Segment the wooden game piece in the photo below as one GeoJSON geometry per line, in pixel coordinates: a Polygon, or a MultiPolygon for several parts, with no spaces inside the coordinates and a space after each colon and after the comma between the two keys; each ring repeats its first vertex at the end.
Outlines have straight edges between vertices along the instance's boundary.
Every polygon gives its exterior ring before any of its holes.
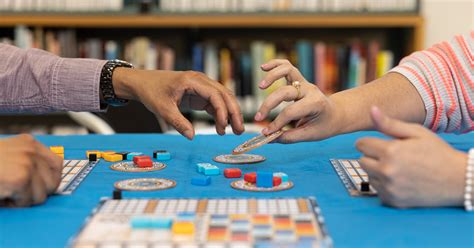
{"type": "Polygon", "coordinates": [[[115,154],[119,154],[122,155],[122,160],[127,160],[127,154],[130,152],[118,152],[115,154]]]}
{"type": "Polygon", "coordinates": [[[211,178],[208,176],[201,176],[199,177],[193,177],[191,180],[191,184],[193,185],[202,186],[206,186],[210,184],[211,182],[211,178]]]}
{"type": "Polygon", "coordinates": [[[171,155],[168,151],[164,150],[155,150],[153,153],[153,158],[154,158],[159,161],[166,161],[171,159],[171,155]]]}
{"type": "Polygon", "coordinates": [[[269,143],[278,138],[283,134],[283,133],[282,129],[278,131],[273,133],[267,136],[263,135],[264,134],[255,137],[249,140],[238,146],[233,150],[232,154],[242,154],[251,150],[259,147],[268,143],[269,143]]]}
{"type": "Polygon", "coordinates": [[[133,159],[133,157],[138,156],[144,155],[142,154],[144,153],[136,152],[131,152],[126,155],[126,159],[132,161],[133,159]]]}
{"type": "Polygon", "coordinates": [[[172,188],[176,186],[176,182],[172,180],[161,178],[133,178],[135,179],[130,179],[116,182],[113,186],[117,189],[129,191],[149,191],[162,190],[172,188]]]}
{"type": "Polygon", "coordinates": [[[99,159],[101,158],[101,151],[95,150],[89,150],[87,151],[86,152],[86,158],[90,158],[88,157],[92,154],[95,154],[98,160],[99,159]]]}
{"type": "Polygon", "coordinates": [[[361,189],[359,189],[363,192],[369,192],[370,190],[370,186],[369,182],[365,181],[361,182],[361,189]]]}
{"type": "Polygon", "coordinates": [[[88,155],[88,160],[91,161],[97,161],[98,157],[97,159],[97,154],[96,153],[92,153],[88,155]]]}
{"type": "Polygon", "coordinates": [[[117,189],[115,189],[113,190],[112,199],[118,200],[122,199],[122,194],[121,190],[117,189]]]}
{"type": "Polygon", "coordinates": [[[273,174],[272,172],[260,171],[261,172],[257,172],[256,186],[259,187],[265,188],[269,188],[273,187],[273,174]]]}
{"type": "Polygon", "coordinates": [[[198,172],[203,174],[207,176],[212,175],[219,175],[220,173],[220,171],[218,167],[212,164],[208,163],[198,163],[197,166],[197,170],[198,172]]]}
{"type": "Polygon", "coordinates": [[[104,159],[105,160],[109,162],[114,162],[121,161],[122,159],[122,155],[113,153],[104,153],[106,154],[102,154],[102,155],[104,159]]]}
{"type": "Polygon", "coordinates": [[[220,155],[213,158],[213,160],[220,163],[231,164],[249,164],[262,162],[266,160],[265,156],[250,154],[223,154],[225,155],[220,155]]]}
{"type": "Polygon", "coordinates": [[[113,170],[125,172],[148,172],[160,170],[165,169],[166,165],[160,162],[155,162],[151,161],[153,166],[149,167],[145,167],[141,168],[137,166],[131,161],[124,161],[122,162],[116,163],[111,165],[110,168],[113,170]]]}
{"type": "Polygon", "coordinates": [[[138,166],[136,167],[143,168],[152,167],[153,165],[153,163],[151,159],[139,159],[141,160],[137,160],[137,162],[133,162],[138,166]]]}
{"type": "Polygon", "coordinates": [[[236,168],[226,168],[228,169],[224,169],[224,176],[227,178],[240,178],[242,175],[242,171],[240,169],[236,168]]]}
{"type": "Polygon", "coordinates": [[[114,151],[109,151],[111,150],[107,151],[101,151],[100,153],[102,158],[105,158],[103,157],[107,154],[116,154],[116,152],[114,151]]]}
{"type": "Polygon", "coordinates": [[[63,160],[64,158],[64,154],[61,154],[57,153],[56,155],[62,158],[63,160]]]}
{"type": "Polygon", "coordinates": [[[170,229],[172,225],[172,218],[165,217],[162,217],[158,218],[152,218],[151,220],[151,224],[152,228],[163,229],[170,229]]]}
{"type": "Polygon", "coordinates": [[[136,165],[138,161],[143,160],[150,160],[151,162],[151,157],[146,155],[142,155],[138,156],[134,156],[133,158],[133,161],[136,165]]]}
{"type": "Polygon", "coordinates": [[[247,173],[244,175],[244,179],[246,182],[255,184],[256,182],[257,176],[256,172],[250,172],[252,173],[247,173]]]}
{"type": "Polygon", "coordinates": [[[282,178],[280,177],[273,177],[273,187],[278,186],[282,183],[282,178]]]}
{"type": "Polygon", "coordinates": [[[281,172],[277,172],[273,174],[274,177],[278,177],[281,178],[282,183],[288,182],[288,175],[285,173],[281,172]]]}
{"type": "Polygon", "coordinates": [[[64,147],[62,146],[51,146],[49,147],[52,152],[58,154],[64,154],[64,147]]]}

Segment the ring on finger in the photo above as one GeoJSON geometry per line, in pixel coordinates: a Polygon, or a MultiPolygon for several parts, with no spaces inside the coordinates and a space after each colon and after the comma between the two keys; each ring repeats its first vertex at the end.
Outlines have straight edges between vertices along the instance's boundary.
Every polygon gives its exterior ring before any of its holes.
{"type": "Polygon", "coordinates": [[[295,99],[295,101],[300,99],[301,93],[301,83],[298,81],[293,81],[291,85],[297,90],[297,95],[295,99]]]}

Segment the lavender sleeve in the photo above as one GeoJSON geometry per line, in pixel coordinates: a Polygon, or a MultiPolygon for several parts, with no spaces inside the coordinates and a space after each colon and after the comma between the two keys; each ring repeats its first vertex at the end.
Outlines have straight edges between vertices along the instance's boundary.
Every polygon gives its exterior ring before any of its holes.
{"type": "Polygon", "coordinates": [[[42,50],[36,49],[20,49],[13,46],[0,43],[0,113],[42,113],[58,111],[100,111],[100,97],[99,86],[101,69],[107,61],[91,59],[80,59],[62,58],[42,50]]]}

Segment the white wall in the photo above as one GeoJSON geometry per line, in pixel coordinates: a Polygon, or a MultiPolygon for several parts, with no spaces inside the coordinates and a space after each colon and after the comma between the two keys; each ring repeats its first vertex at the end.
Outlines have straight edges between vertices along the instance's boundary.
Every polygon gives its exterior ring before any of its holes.
{"type": "Polygon", "coordinates": [[[470,31],[474,31],[474,0],[421,0],[421,12],[425,19],[425,48],[429,47],[436,43],[444,40],[448,40],[456,34],[469,34],[470,31]]]}

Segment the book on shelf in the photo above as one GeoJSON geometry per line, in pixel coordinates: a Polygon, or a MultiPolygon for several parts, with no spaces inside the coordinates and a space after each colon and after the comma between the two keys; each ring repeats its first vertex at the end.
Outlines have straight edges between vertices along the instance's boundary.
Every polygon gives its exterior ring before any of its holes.
{"type": "Polygon", "coordinates": [[[0,3],[0,11],[13,12],[92,12],[119,12],[128,9],[132,9],[137,12],[148,12],[158,10],[158,12],[181,13],[203,13],[207,12],[226,13],[230,12],[235,13],[258,13],[287,12],[346,13],[387,12],[417,12],[419,8],[419,0],[312,0],[158,0],[87,0],[2,0],[0,3]]]}
{"type": "MultiPolygon", "coordinates": [[[[255,40],[246,42],[233,40],[225,41],[202,41],[189,44],[188,54],[178,53],[185,58],[176,58],[176,49],[172,44],[144,37],[131,37],[126,41],[107,40],[96,38],[78,39],[73,29],[46,31],[39,28],[31,29],[19,25],[15,30],[14,44],[23,48],[38,48],[46,50],[63,57],[75,57],[105,59],[124,59],[134,64],[136,68],[152,70],[156,69],[167,70],[179,69],[201,71],[212,79],[220,82],[229,89],[240,99],[245,113],[254,113],[266,97],[278,88],[288,83],[284,78],[278,80],[265,90],[259,89],[259,84],[264,78],[267,73],[261,69],[261,65],[273,59],[287,59],[297,67],[308,82],[316,84],[323,93],[330,94],[345,89],[356,87],[371,81],[387,72],[394,64],[394,56],[392,51],[386,49],[376,40],[362,41],[355,38],[346,42],[333,43],[322,40],[275,41],[255,40]]],[[[8,42],[7,38],[0,39],[8,42]]]]}

